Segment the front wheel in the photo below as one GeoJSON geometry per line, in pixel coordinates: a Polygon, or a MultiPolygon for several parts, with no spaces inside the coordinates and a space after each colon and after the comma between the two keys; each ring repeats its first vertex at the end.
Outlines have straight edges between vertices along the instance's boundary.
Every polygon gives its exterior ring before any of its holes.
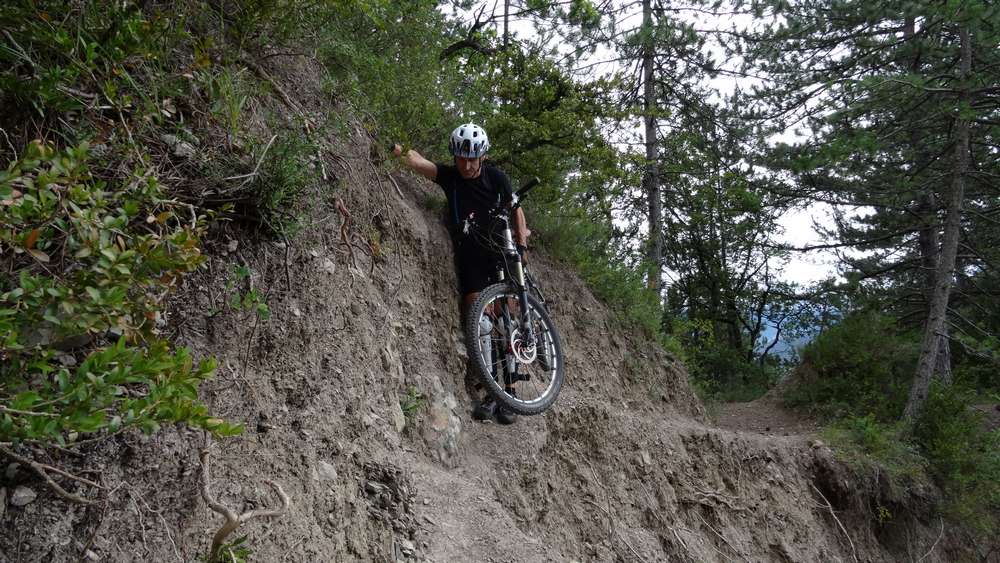
{"type": "Polygon", "coordinates": [[[528,320],[531,330],[523,326],[519,293],[514,284],[498,283],[485,288],[467,312],[466,323],[466,343],[471,361],[490,395],[502,405],[516,413],[524,415],[539,414],[549,408],[557,398],[564,380],[564,364],[560,339],[555,327],[543,305],[532,294],[527,296],[528,320]]]}

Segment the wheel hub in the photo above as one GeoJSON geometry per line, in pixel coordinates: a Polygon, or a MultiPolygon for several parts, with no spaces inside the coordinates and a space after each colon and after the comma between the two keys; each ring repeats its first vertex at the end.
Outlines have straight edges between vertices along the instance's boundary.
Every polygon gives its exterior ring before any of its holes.
{"type": "Polygon", "coordinates": [[[524,364],[528,364],[534,362],[537,357],[537,347],[535,341],[529,342],[522,338],[519,330],[515,329],[511,335],[511,351],[518,362],[524,364]]]}

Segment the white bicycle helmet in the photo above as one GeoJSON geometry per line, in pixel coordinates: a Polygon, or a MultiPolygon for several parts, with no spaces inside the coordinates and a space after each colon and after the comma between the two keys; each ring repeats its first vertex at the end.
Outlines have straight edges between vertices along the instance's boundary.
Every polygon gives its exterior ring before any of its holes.
{"type": "Polygon", "coordinates": [[[487,152],[489,148],[489,141],[485,130],[477,125],[470,123],[458,126],[452,133],[449,142],[449,150],[455,156],[465,158],[478,158],[484,156],[487,152]]]}

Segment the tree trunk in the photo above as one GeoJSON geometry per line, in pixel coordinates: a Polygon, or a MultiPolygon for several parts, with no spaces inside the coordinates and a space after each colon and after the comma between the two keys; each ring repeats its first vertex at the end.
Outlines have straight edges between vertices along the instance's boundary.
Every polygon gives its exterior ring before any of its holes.
{"type": "MultiPolygon", "coordinates": [[[[937,224],[937,201],[934,192],[929,190],[921,197],[918,209],[921,221],[921,226],[918,236],[918,243],[921,259],[921,265],[924,281],[922,290],[925,300],[928,319],[930,315],[930,307],[933,297],[938,259],[939,238],[937,224]]],[[[933,374],[946,384],[950,384],[952,380],[949,335],[949,328],[946,322],[938,336],[938,349],[933,374]]],[[[916,168],[921,169],[925,167],[930,157],[921,145],[921,128],[914,126],[910,132],[910,141],[916,157],[916,168]]],[[[904,22],[904,39],[909,40],[915,36],[915,20],[911,17],[904,22]]],[[[916,75],[919,71],[920,51],[916,49],[910,69],[916,75]]]]}
{"type": "Polygon", "coordinates": [[[509,20],[509,14],[510,0],[504,0],[504,9],[503,32],[503,49],[506,51],[509,45],[509,26],[508,28],[509,20]]]}
{"type": "MultiPolygon", "coordinates": [[[[969,167],[970,121],[959,113],[955,123],[955,148],[951,191],[948,202],[941,251],[938,257],[935,279],[916,372],[904,414],[905,419],[913,421],[922,409],[926,400],[931,380],[937,366],[942,348],[941,342],[944,335],[950,291],[953,282],[960,231],[960,224],[966,179],[969,167]]],[[[970,97],[966,82],[971,71],[971,50],[969,30],[963,26],[959,32],[961,57],[960,70],[960,81],[963,85],[963,90],[959,97],[959,111],[968,105],[970,97]]]]}
{"type": "Polygon", "coordinates": [[[647,283],[649,288],[659,291],[661,287],[661,271],[663,260],[662,203],[656,164],[657,153],[656,146],[657,141],[656,122],[654,115],[655,101],[653,77],[654,54],[651,0],[643,0],[643,117],[645,133],[645,149],[646,165],[643,177],[643,188],[648,200],[649,214],[649,237],[648,256],[649,266],[647,283]]]}

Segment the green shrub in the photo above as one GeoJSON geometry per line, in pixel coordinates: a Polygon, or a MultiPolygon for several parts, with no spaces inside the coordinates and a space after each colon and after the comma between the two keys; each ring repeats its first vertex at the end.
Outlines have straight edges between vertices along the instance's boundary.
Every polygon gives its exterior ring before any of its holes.
{"type": "Polygon", "coordinates": [[[891,517],[882,503],[887,502],[905,504],[908,500],[908,490],[929,484],[928,463],[913,440],[908,428],[902,423],[881,423],[872,415],[842,418],[824,430],[823,436],[835,450],[838,457],[856,470],[865,484],[878,499],[879,505],[876,515],[881,521],[891,517]],[[888,486],[887,490],[877,481],[881,478],[888,486]],[[887,493],[888,498],[880,498],[887,493]]]}
{"type": "Polygon", "coordinates": [[[670,323],[670,333],[683,349],[685,363],[699,396],[711,402],[747,402],[764,395],[777,381],[781,368],[776,359],[763,363],[747,358],[746,351],[732,348],[715,337],[714,322],[705,319],[683,320],[675,318],[670,323]]]}
{"type": "MultiPolygon", "coordinates": [[[[323,25],[318,29],[317,56],[331,74],[327,86],[332,93],[355,108],[369,130],[377,133],[382,146],[398,141],[430,157],[444,157],[446,134],[455,126],[461,112],[469,110],[461,93],[465,73],[455,67],[443,68],[437,56],[452,39],[448,35],[449,24],[434,0],[412,0],[408,2],[370,1],[327,3],[322,10],[323,25]]],[[[472,102],[481,103],[481,96],[472,102]]]]}
{"type": "Polygon", "coordinates": [[[956,519],[965,523],[986,534],[993,534],[998,531],[996,515],[1000,514],[1000,430],[985,431],[982,413],[970,407],[973,394],[956,386],[945,387],[935,383],[931,389],[925,406],[914,426],[914,437],[930,462],[934,477],[946,493],[946,512],[956,519]]]}
{"type": "MultiPolygon", "coordinates": [[[[310,182],[314,181],[316,174],[310,163],[313,146],[309,140],[299,133],[290,129],[282,129],[277,135],[265,154],[260,156],[263,160],[257,174],[249,186],[255,214],[274,232],[287,232],[297,224],[297,217],[292,213],[299,198],[310,182]]],[[[261,144],[261,150],[265,150],[265,145],[261,144]]]]}
{"type": "Polygon", "coordinates": [[[406,395],[399,400],[400,406],[408,425],[412,424],[419,411],[426,406],[427,398],[416,386],[407,386],[406,395]]]}
{"type": "Polygon", "coordinates": [[[903,333],[896,329],[891,318],[874,313],[858,313],[848,316],[842,321],[819,335],[804,348],[801,363],[785,393],[785,400],[789,405],[806,407],[832,418],[873,414],[878,422],[898,419],[906,402],[918,352],[918,342],[912,334],[903,333]]]}
{"type": "MultiPolygon", "coordinates": [[[[179,39],[176,14],[141,10],[139,3],[131,0],[116,2],[64,2],[59,0],[5,2],[0,11],[0,28],[7,34],[0,50],[0,94],[5,110],[24,114],[28,111],[44,117],[58,117],[69,111],[109,104],[123,112],[132,113],[144,102],[143,98],[155,94],[144,89],[143,69],[163,64],[168,44],[179,39]]],[[[159,115],[157,109],[141,108],[153,118],[159,115]]]]}
{"type": "Polygon", "coordinates": [[[251,560],[253,552],[247,542],[248,536],[242,536],[230,542],[228,542],[220,546],[215,558],[211,558],[211,554],[204,554],[198,558],[198,561],[204,563],[246,563],[251,560]]]}
{"type": "Polygon", "coordinates": [[[214,67],[197,73],[197,77],[211,101],[209,109],[210,113],[224,128],[230,140],[239,139],[242,132],[241,124],[245,107],[250,97],[251,89],[251,83],[246,75],[248,71],[244,69],[235,70],[230,67],[214,67]]]}
{"type": "MultiPolygon", "coordinates": [[[[943,492],[941,508],[946,516],[955,523],[987,536],[996,535],[1000,503],[1000,431],[986,431],[981,414],[969,407],[972,393],[955,386],[946,387],[935,384],[932,388],[923,411],[913,427],[904,422],[880,422],[875,415],[849,416],[838,420],[824,431],[824,436],[834,448],[840,458],[858,470],[862,479],[877,480],[881,475],[889,485],[889,501],[905,504],[909,501],[907,490],[934,481],[943,492]]],[[[868,486],[879,490],[873,494],[881,495],[884,491],[876,481],[868,486]]]]}
{"type": "Polygon", "coordinates": [[[0,441],[38,440],[44,443],[70,441],[82,434],[135,426],[150,433],[162,422],[182,422],[223,435],[238,432],[240,428],[211,417],[197,397],[197,385],[211,375],[215,363],[206,360],[195,366],[187,349],[173,350],[158,334],[156,324],[162,300],[180,276],[195,269],[202,261],[197,238],[201,225],[190,223],[190,211],[160,197],[160,186],[150,174],[140,175],[127,185],[114,188],[92,177],[86,169],[87,144],[60,152],[36,141],[0,175],[0,245],[4,246],[3,269],[14,274],[0,281],[0,389],[0,441]]]}

